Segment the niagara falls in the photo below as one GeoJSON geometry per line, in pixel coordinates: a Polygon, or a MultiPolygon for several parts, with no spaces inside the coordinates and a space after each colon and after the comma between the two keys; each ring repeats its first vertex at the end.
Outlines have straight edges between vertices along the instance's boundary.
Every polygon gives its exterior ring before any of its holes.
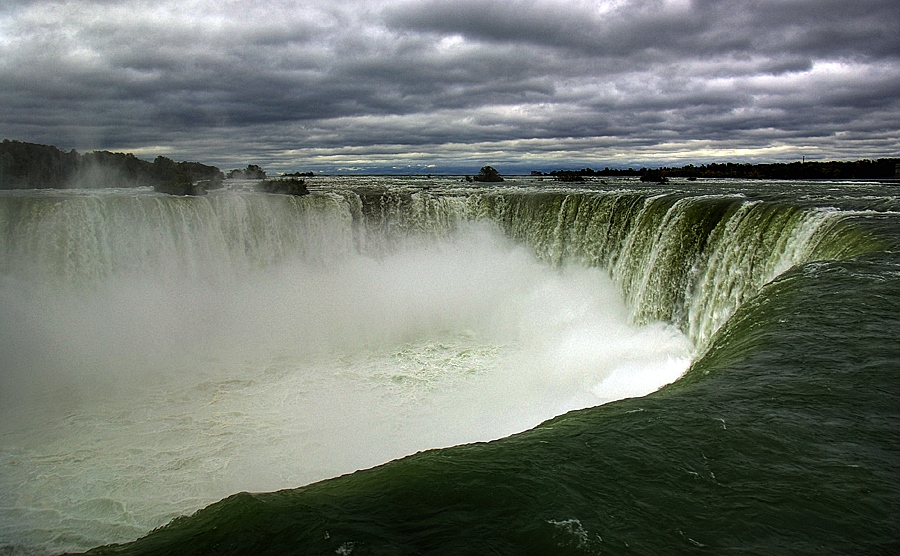
{"type": "MultiPolygon", "coordinates": [[[[2,193],[3,327],[3,536],[29,552],[80,550],[178,531],[179,520],[237,492],[292,492],[365,469],[392,474],[392,466],[471,446],[473,461],[461,463],[475,479],[490,465],[500,466],[493,488],[515,488],[519,456],[542,468],[529,452],[555,442],[553,418],[571,420],[586,437],[613,401],[660,403],[670,411],[686,400],[693,408],[678,419],[707,415],[698,430],[652,428],[627,435],[646,444],[674,434],[679,443],[719,443],[742,427],[728,408],[711,411],[701,390],[711,386],[740,400],[741,411],[769,401],[762,393],[775,382],[757,376],[736,387],[717,376],[757,333],[788,318],[753,307],[767,292],[853,261],[867,261],[895,294],[896,262],[882,250],[895,238],[896,198],[888,185],[864,184],[682,182],[685,186],[647,184],[631,178],[569,186],[521,176],[492,186],[474,186],[450,177],[309,178],[310,193],[301,197],[257,192],[240,181],[201,197],[174,197],[145,188],[11,191],[2,193]],[[486,464],[496,444],[526,444],[486,464]]],[[[516,501],[514,514],[548,530],[533,535],[599,549],[589,516],[546,515],[516,501]]],[[[604,486],[579,484],[604,458],[629,457],[626,446],[614,444],[568,457],[576,477],[545,484],[544,504],[565,504],[574,493],[604,486]]],[[[680,475],[717,484],[733,470],[718,467],[701,450],[704,464],[680,462],[680,475]]],[[[373,542],[365,531],[321,534],[333,549],[373,542]]],[[[816,366],[801,362],[803,390],[830,379],[816,366]]],[[[801,351],[821,349],[802,338],[822,325],[811,323],[791,345],[801,351]]],[[[645,462],[664,476],[666,451],[645,462]]],[[[845,294],[823,277],[812,281],[831,295],[845,294]]],[[[452,496],[456,486],[435,481],[435,496],[452,496]]],[[[322,548],[299,534],[291,539],[317,554],[322,548]]],[[[748,481],[774,480],[755,465],[748,481]]],[[[235,529],[243,550],[259,541],[235,529]]],[[[604,426],[629,428],[629,420],[608,418],[604,426]]],[[[881,321],[886,333],[897,323],[890,313],[881,321]]],[[[777,424],[757,422],[742,425],[764,431],[777,424]]],[[[764,343],[761,353],[789,357],[764,343]]],[[[631,419],[644,415],[645,407],[626,410],[631,419]]],[[[170,551],[193,546],[179,541],[170,551]]],[[[849,442],[837,432],[831,442],[849,442]]],[[[854,314],[852,299],[841,306],[854,314]]]]}
{"type": "Polygon", "coordinates": [[[900,554],[900,5],[897,0],[164,0],[3,0],[0,17],[0,556],[541,556],[656,555],[827,556],[900,554]]]}

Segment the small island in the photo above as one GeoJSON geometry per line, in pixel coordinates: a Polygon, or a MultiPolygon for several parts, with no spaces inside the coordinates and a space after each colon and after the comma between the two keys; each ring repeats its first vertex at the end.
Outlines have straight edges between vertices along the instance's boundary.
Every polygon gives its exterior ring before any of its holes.
{"type": "Polygon", "coordinates": [[[265,171],[259,166],[254,164],[250,164],[244,169],[238,169],[230,170],[227,174],[227,179],[244,179],[249,180],[262,179],[266,179],[267,176],[265,171]]]}
{"type": "Polygon", "coordinates": [[[262,181],[255,187],[259,191],[267,193],[282,194],[298,196],[310,194],[306,185],[305,180],[292,177],[291,178],[271,179],[262,181]]]}
{"type": "Polygon", "coordinates": [[[553,175],[554,180],[557,181],[573,183],[580,183],[585,181],[583,175],[577,172],[573,171],[561,171],[559,172],[555,172],[553,175]]]}
{"type": "Polygon", "coordinates": [[[505,181],[504,179],[497,170],[490,166],[483,166],[480,171],[479,174],[467,181],[484,182],[501,182],[505,181]]]}

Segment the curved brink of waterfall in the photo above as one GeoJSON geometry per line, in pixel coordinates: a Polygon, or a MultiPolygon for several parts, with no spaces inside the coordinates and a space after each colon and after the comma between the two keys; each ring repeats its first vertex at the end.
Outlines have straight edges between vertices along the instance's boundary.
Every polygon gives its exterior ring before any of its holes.
{"type": "Polygon", "coordinates": [[[555,265],[595,266],[607,269],[624,296],[636,323],[662,321],[677,325],[700,348],[743,302],[787,269],[811,260],[848,258],[880,247],[869,235],[842,225],[849,213],[837,209],[805,208],[728,195],[556,192],[515,191],[456,194],[358,189],[303,197],[248,195],[225,195],[196,198],[73,195],[67,202],[41,195],[10,199],[0,205],[0,224],[8,230],[0,247],[0,269],[7,274],[36,274],[65,283],[85,283],[117,273],[151,274],[188,280],[222,282],[292,257],[320,264],[357,252],[377,257],[391,251],[398,243],[416,235],[446,236],[464,221],[487,220],[499,226],[508,237],[529,247],[541,259],[555,265]]]}
{"type": "Polygon", "coordinates": [[[606,268],[626,298],[635,322],[665,321],[680,327],[701,348],[744,301],[758,292],[764,285],[792,267],[812,260],[849,258],[882,247],[870,234],[843,224],[851,213],[837,209],[807,208],[748,199],[741,195],[648,194],[631,192],[575,193],[511,192],[475,195],[375,194],[344,193],[358,222],[377,229],[394,228],[389,236],[402,237],[413,231],[443,233],[464,220],[485,219],[497,223],[507,236],[530,247],[539,258],[557,266],[571,264],[606,268]]]}

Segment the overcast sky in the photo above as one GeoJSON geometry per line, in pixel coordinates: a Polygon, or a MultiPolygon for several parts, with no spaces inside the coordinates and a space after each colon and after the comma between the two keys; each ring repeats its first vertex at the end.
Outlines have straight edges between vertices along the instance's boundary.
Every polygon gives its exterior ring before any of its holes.
{"type": "Polygon", "coordinates": [[[900,3],[896,0],[316,0],[3,0],[0,4],[0,137],[87,151],[101,149],[206,162],[226,169],[256,163],[271,171],[475,172],[485,163],[507,172],[590,166],[596,168],[734,161],[756,162],[900,157],[900,3]]]}

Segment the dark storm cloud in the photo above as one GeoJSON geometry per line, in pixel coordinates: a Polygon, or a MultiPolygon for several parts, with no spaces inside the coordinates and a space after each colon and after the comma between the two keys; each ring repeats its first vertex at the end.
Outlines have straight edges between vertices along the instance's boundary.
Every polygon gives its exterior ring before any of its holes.
{"type": "Polygon", "coordinates": [[[523,169],[578,161],[617,164],[746,159],[847,158],[897,155],[900,150],[900,10],[893,1],[774,0],[440,1],[385,2],[368,0],[316,3],[265,0],[249,2],[107,0],[89,2],[12,1],[0,6],[0,131],[6,137],[83,149],[105,148],[196,159],[225,166],[258,162],[273,168],[387,168],[393,165],[475,166],[487,158],[523,169]]]}
{"type": "Polygon", "coordinates": [[[779,58],[783,56],[897,56],[900,40],[893,26],[898,22],[898,8],[890,2],[879,0],[852,2],[829,0],[784,1],[709,0],[687,1],[636,0],[628,2],[488,2],[481,0],[446,2],[432,0],[408,4],[392,12],[397,23],[421,31],[462,34],[479,40],[498,42],[515,42],[584,52],[594,56],[615,57],[645,53],[661,59],[753,52],[779,58]],[[596,9],[604,4],[612,6],[609,10],[596,9]]]}

